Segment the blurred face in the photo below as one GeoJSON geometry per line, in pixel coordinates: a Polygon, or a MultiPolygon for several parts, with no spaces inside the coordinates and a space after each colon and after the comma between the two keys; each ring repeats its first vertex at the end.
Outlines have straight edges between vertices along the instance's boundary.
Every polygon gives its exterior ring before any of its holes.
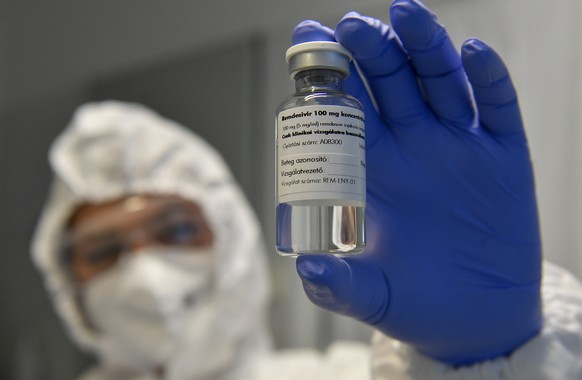
{"type": "Polygon", "coordinates": [[[84,205],[77,209],[71,220],[68,237],[68,246],[70,250],[69,265],[73,279],[79,284],[83,284],[104,272],[114,267],[124,254],[138,254],[141,250],[157,246],[167,246],[187,248],[206,248],[212,246],[214,239],[213,234],[199,206],[195,203],[176,196],[132,196],[105,203],[84,205]]]}

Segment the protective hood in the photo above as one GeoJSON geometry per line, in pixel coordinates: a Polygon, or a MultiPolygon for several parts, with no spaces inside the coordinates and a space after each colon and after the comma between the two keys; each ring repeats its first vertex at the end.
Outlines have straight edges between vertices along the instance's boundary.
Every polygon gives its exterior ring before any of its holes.
{"type": "Polygon", "coordinates": [[[76,112],[70,124],[54,142],[50,151],[50,164],[54,173],[54,180],[32,243],[32,258],[42,273],[58,314],[63,320],[75,342],[83,349],[96,352],[98,336],[85,323],[75,299],[76,290],[69,280],[63,264],[61,241],[71,214],[81,204],[103,202],[134,194],[177,195],[200,205],[215,235],[215,260],[216,296],[221,308],[215,322],[223,332],[231,337],[231,359],[240,361],[242,356],[251,357],[264,351],[269,341],[267,331],[267,314],[268,284],[265,251],[257,221],[241,191],[218,153],[196,134],[140,105],[110,101],[83,105],[76,112]]]}

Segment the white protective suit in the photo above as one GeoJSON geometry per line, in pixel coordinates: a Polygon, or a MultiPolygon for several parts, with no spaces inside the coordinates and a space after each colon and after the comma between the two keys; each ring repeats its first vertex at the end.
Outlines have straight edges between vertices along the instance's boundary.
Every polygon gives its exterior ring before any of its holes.
{"type": "Polygon", "coordinates": [[[257,221],[241,191],[218,153],[200,138],[177,124],[163,118],[142,106],[117,102],[87,104],[77,110],[70,125],[54,143],[50,152],[50,161],[55,177],[51,193],[40,220],[32,246],[34,261],[43,273],[57,311],[75,342],[82,348],[98,355],[102,369],[92,372],[91,378],[115,378],[110,372],[132,363],[123,363],[127,353],[112,352],[104,346],[103,338],[86,326],[75,299],[75,291],[62,265],[61,244],[67,221],[76,207],[85,202],[98,203],[134,194],[163,195],[178,195],[200,206],[215,236],[213,252],[215,264],[214,311],[207,324],[195,332],[183,331],[184,336],[192,335],[204,349],[192,353],[184,350],[182,358],[175,358],[173,366],[197,369],[197,378],[223,379],[240,378],[254,361],[269,350],[270,338],[267,329],[267,304],[269,292],[265,251],[257,221]]]}
{"type": "Polygon", "coordinates": [[[101,366],[86,373],[82,380],[125,379],[157,379],[149,374],[139,377],[114,377],[112,370],[125,355],[117,352],[114,358],[102,345],[102,338],[85,325],[75,298],[75,291],[66,274],[62,262],[61,243],[68,219],[75,208],[84,202],[101,202],[132,194],[179,195],[200,205],[216,236],[215,249],[218,306],[213,324],[205,327],[206,334],[194,334],[200,341],[195,355],[187,350],[175,362],[183,375],[176,379],[322,380],[375,379],[405,380],[420,379],[582,379],[582,286],[571,274],[547,262],[544,269],[543,296],[545,324],[542,333],[514,351],[510,356],[457,368],[427,358],[409,346],[377,333],[373,338],[371,361],[368,349],[360,344],[336,343],[324,355],[312,350],[290,350],[275,353],[269,350],[269,335],[267,331],[267,311],[268,285],[264,251],[257,222],[241,192],[218,154],[195,134],[141,106],[114,102],[83,105],[77,112],[67,130],[54,142],[49,159],[55,174],[54,185],[40,221],[32,246],[34,261],[43,273],[57,311],[77,345],[100,356],[101,366]],[[195,370],[203,367],[210,371],[204,376],[195,370]]]}

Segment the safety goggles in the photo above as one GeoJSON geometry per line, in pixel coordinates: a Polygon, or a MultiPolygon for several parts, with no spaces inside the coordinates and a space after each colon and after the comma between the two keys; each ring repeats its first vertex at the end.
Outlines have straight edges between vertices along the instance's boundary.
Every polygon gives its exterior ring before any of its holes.
{"type": "Polygon", "coordinates": [[[133,253],[156,246],[167,246],[184,248],[193,247],[207,247],[212,245],[214,236],[199,206],[193,202],[177,197],[137,196],[102,204],[82,206],[73,216],[70,227],[65,237],[65,253],[66,263],[75,281],[82,283],[114,266],[123,255],[133,253]]]}

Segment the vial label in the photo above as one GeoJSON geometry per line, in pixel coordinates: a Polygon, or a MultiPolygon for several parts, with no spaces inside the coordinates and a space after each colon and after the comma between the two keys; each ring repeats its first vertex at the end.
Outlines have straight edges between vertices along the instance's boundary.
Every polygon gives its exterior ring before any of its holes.
{"type": "Polygon", "coordinates": [[[294,203],[312,200],[329,201],[330,204],[343,205],[365,206],[366,182],[365,141],[365,123],[363,111],[350,107],[326,105],[315,105],[288,109],[279,113],[277,117],[278,181],[278,203],[294,203]]]}

